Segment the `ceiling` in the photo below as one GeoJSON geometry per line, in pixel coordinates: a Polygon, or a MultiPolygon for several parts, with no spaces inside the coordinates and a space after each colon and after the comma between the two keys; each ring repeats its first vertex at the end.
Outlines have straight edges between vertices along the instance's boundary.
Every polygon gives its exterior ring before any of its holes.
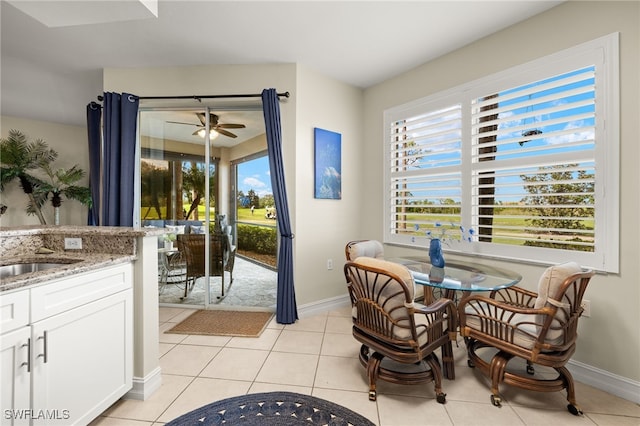
{"type": "Polygon", "coordinates": [[[102,69],[110,67],[149,67],[225,64],[297,63],[340,81],[362,88],[369,87],[555,6],[563,1],[345,1],[215,1],[157,0],[157,16],[147,13],[140,16],[123,8],[136,1],[30,1],[25,8],[22,0],[0,0],[1,63],[1,114],[81,126],[85,126],[85,105],[102,92],[102,69]],[[103,23],[89,17],[78,5],[94,5],[102,16],[112,13],[115,18],[103,23]],[[53,12],[57,13],[50,22],[44,19],[53,12]],[[37,19],[19,9],[24,9],[37,19]]]}
{"type": "MultiPolygon", "coordinates": [[[[140,132],[144,135],[159,139],[181,141],[200,145],[204,145],[204,138],[192,133],[202,128],[200,120],[196,115],[196,111],[151,110],[142,112],[140,123],[140,132]]],[[[234,138],[221,134],[211,141],[213,147],[230,147],[265,133],[264,119],[262,110],[224,110],[212,109],[210,113],[218,115],[218,123],[244,124],[246,128],[236,129],[224,129],[238,136],[234,138]]]]}

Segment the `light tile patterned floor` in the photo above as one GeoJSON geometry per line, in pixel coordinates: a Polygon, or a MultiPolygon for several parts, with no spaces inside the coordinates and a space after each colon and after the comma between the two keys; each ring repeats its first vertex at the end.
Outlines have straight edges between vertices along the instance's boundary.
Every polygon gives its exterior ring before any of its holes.
{"type": "Polygon", "coordinates": [[[162,387],[146,401],[120,400],[93,422],[91,426],[129,426],[160,425],[189,411],[217,400],[249,393],[276,391],[287,391],[309,394],[341,404],[365,416],[379,426],[440,425],[640,425],[640,406],[583,384],[576,383],[578,401],[585,414],[582,418],[571,415],[566,409],[565,392],[543,393],[528,392],[507,387],[503,389],[503,406],[499,408],[491,406],[487,381],[467,366],[466,357],[462,342],[454,351],[456,362],[456,381],[444,380],[443,387],[447,395],[447,404],[436,403],[432,384],[412,386],[394,385],[379,381],[377,402],[369,402],[367,395],[368,388],[364,372],[358,361],[359,344],[351,337],[350,308],[300,319],[296,324],[283,326],[273,321],[259,338],[174,335],[162,333],[193,311],[176,308],[160,308],[160,363],[163,375],[162,387]]]}

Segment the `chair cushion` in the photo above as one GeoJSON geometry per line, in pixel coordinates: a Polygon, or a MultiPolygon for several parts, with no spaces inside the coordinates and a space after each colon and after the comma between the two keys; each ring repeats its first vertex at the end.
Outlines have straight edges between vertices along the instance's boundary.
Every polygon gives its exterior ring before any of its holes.
{"type": "MultiPolygon", "coordinates": [[[[535,324],[538,319],[538,315],[533,315],[516,314],[511,319],[510,324],[517,325],[513,337],[513,343],[528,350],[533,348],[539,332],[539,326],[535,324]]],[[[480,312],[491,312],[486,303],[477,301],[472,301],[465,306],[466,320],[466,326],[477,331],[483,331],[480,320],[476,315],[480,312]],[[472,307],[475,304],[477,308],[472,307]]]]}
{"type": "Polygon", "coordinates": [[[396,275],[402,279],[409,289],[411,300],[415,299],[415,283],[409,270],[405,266],[398,263],[391,262],[384,260],[366,256],[362,256],[355,259],[354,263],[367,267],[372,267],[382,269],[396,275]]]}
{"type": "MultiPolygon", "coordinates": [[[[569,262],[547,268],[540,279],[538,289],[538,296],[533,307],[540,309],[549,303],[555,306],[559,306],[566,303],[566,301],[553,299],[557,294],[560,287],[567,278],[574,274],[582,272],[581,266],[575,262],[569,262]]],[[[561,326],[568,320],[565,309],[558,309],[545,338],[545,343],[556,344],[562,344],[564,336],[564,330],[561,326]]],[[[573,303],[574,293],[569,291],[566,296],[572,304],[573,303]]],[[[546,319],[542,315],[538,322],[542,323],[546,319]]]]}
{"type": "Polygon", "coordinates": [[[193,234],[204,234],[205,232],[205,226],[203,225],[197,226],[199,225],[191,225],[190,228],[190,233],[193,234]]]}
{"type": "Polygon", "coordinates": [[[383,259],[384,257],[384,250],[383,246],[379,241],[375,240],[368,240],[352,244],[349,248],[349,258],[353,260],[363,256],[374,258],[383,259]]]}
{"type": "Polygon", "coordinates": [[[537,310],[543,308],[550,299],[554,302],[553,298],[556,294],[559,288],[566,279],[573,274],[580,273],[582,270],[581,266],[575,262],[568,262],[547,268],[539,280],[538,289],[538,296],[535,302],[534,306],[537,310]]]}
{"type": "Polygon", "coordinates": [[[169,230],[172,233],[177,234],[175,235],[181,234],[185,234],[185,225],[175,225],[177,226],[169,225],[165,225],[165,228],[169,230]]]}

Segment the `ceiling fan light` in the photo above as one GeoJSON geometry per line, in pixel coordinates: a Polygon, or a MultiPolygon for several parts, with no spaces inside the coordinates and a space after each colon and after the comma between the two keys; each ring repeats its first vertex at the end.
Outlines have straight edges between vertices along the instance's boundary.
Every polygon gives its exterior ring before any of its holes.
{"type": "MultiPolygon", "coordinates": [[[[212,129],[211,128],[209,136],[210,140],[212,140],[218,137],[219,135],[219,134],[216,130],[212,129]]],[[[205,129],[201,129],[196,133],[202,138],[204,138],[206,133],[205,129]]]]}

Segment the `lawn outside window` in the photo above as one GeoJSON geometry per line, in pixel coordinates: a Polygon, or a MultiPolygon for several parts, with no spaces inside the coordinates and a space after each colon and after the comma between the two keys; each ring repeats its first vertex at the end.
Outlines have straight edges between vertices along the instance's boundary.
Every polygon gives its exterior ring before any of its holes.
{"type": "Polygon", "coordinates": [[[425,232],[441,223],[460,225],[476,230],[470,245],[454,240],[445,248],[456,252],[549,264],[570,260],[607,272],[618,272],[619,210],[619,125],[618,34],[613,34],[429,97],[385,111],[385,180],[389,187],[385,199],[385,242],[426,248],[429,242],[425,232]]]}

